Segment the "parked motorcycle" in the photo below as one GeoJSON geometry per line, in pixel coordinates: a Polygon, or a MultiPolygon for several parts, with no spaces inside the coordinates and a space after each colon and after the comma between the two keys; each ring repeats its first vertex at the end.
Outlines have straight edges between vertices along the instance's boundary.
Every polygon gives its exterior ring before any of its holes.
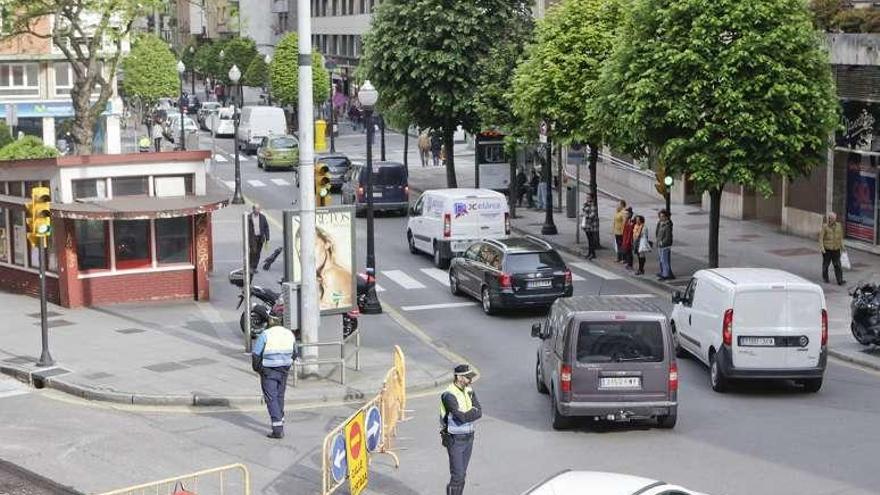
{"type": "Polygon", "coordinates": [[[850,294],[852,296],[851,305],[852,320],[851,325],[851,331],[856,341],[863,345],[880,345],[880,285],[869,283],[859,283],[850,294]]]}
{"type": "Polygon", "coordinates": [[[358,319],[360,314],[363,310],[365,304],[367,287],[369,275],[365,273],[359,273],[356,280],[356,307],[350,311],[343,314],[343,338],[346,338],[356,331],[358,327],[358,319]]]}
{"type": "MultiPolygon", "coordinates": [[[[268,327],[270,316],[282,319],[284,314],[284,304],[280,294],[268,288],[254,285],[250,285],[251,307],[249,312],[242,312],[240,319],[240,328],[243,333],[246,328],[246,319],[249,314],[251,321],[251,337],[255,338],[268,327]]],[[[229,282],[242,289],[236,309],[240,308],[244,301],[244,290],[243,269],[237,269],[229,272],[229,282]]]]}

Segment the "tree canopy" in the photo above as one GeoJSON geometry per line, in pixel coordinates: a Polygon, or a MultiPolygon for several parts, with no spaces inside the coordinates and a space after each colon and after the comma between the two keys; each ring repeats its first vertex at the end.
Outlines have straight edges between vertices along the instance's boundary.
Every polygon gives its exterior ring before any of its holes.
{"type": "Polygon", "coordinates": [[[809,173],[815,165],[824,163],[830,135],[837,122],[837,101],[831,77],[829,57],[823,47],[821,35],[814,30],[812,17],[803,0],[764,0],[760,2],[742,2],[738,0],[634,0],[630,14],[621,29],[615,51],[602,72],[598,105],[599,124],[608,131],[606,137],[637,156],[646,156],[651,149],[656,149],[669,175],[688,177],[701,190],[711,193],[709,263],[717,267],[718,220],[722,188],[729,183],[740,184],[766,194],[771,193],[771,179],[780,176],[793,177],[809,173]]]}
{"type": "Polygon", "coordinates": [[[251,62],[247,67],[242,79],[243,85],[254,87],[266,87],[268,80],[268,67],[263,57],[258,55],[251,62]]]}
{"type": "Polygon", "coordinates": [[[227,74],[233,65],[237,65],[243,75],[253,60],[259,57],[254,40],[247,38],[240,38],[236,37],[222,43],[216,43],[215,52],[216,57],[213,62],[213,72],[214,77],[221,80],[226,84],[231,84],[227,74]],[[224,57],[219,57],[222,50],[224,57]]]}
{"type": "Polygon", "coordinates": [[[34,136],[27,135],[19,139],[11,142],[0,149],[0,160],[16,160],[50,158],[58,156],[58,151],[52,147],[45,146],[41,140],[34,136]]]}
{"type": "Polygon", "coordinates": [[[140,36],[135,42],[131,51],[122,62],[124,76],[122,83],[126,95],[138,98],[144,106],[149,106],[156,104],[160,98],[177,95],[179,91],[179,77],[176,71],[176,59],[166,43],[161,39],[153,35],[149,34],[140,36]]]}
{"type": "MultiPolygon", "coordinates": [[[[298,41],[297,34],[292,32],[285,35],[276,47],[269,69],[272,92],[273,97],[285,105],[297,105],[298,99],[298,41]]],[[[313,100],[315,104],[319,104],[329,98],[330,88],[330,73],[324,68],[322,56],[313,51],[312,58],[313,100]]]]}
{"type": "Polygon", "coordinates": [[[451,2],[444,0],[386,0],[375,9],[370,31],[364,36],[363,73],[386,99],[403,103],[418,126],[442,129],[447,150],[447,183],[449,187],[456,187],[452,135],[458,124],[473,132],[478,124],[476,97],[480,89],[481,65],[493,47],[506,36],[511,23],[520,18],[517,13],[527,8],[528,2],[520,0],[474,0],[463,2],[451,2]]]}

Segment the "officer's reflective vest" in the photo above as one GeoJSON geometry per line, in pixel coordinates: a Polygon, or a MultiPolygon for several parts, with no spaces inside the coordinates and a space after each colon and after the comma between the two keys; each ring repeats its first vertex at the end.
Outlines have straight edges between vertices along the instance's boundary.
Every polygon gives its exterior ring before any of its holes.
{"type": "MultiPolygon", "coordinates": [[[[442,394],[439,409],[441,423],[447,426],[447,431],[451,434],[469,434],[475,431],[474,423],[470,422],[460,423],[456,421],[452,414],[448,413],[442,399],[442,394]]],[[[460,412],[469,412],[473,407],[470,394],[472,388],[469,386],[462,390],[454,384],[450,384],[444,393],[450,393],[456,398],[460,412]]]]}
{"type": "Polygon", "coordinates": [[[262,366],[268,368],[290,366],[293,361],[292,356],[294,351],[295,341],[295,337],[292,331],[281,326],[274,326],[265,330],[260,336],[259,340],[265,339],[265,344],[262,350],[262,366]]]}

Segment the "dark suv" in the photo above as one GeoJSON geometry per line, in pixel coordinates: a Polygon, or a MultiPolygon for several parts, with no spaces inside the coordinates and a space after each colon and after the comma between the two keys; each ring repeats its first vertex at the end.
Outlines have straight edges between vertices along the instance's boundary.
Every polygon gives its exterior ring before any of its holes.
{"type": "Polygon", "coordinates": [[[573,294],[572,274],[559,255],[549,244],[535,237],[528,236],[495,240],[485,240],[474,243],[459,257],[453,258],[449,269],[450,287],[452,294],[466,293],[480,300],[485,313],[492,314],[501,308],[528,307],[549,307],[558,297],[569,297],[573,294]]]}

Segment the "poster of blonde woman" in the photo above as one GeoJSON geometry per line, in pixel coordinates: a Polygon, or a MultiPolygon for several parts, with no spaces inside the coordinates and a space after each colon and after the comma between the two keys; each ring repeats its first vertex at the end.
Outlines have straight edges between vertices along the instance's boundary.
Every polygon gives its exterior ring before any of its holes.
{"type": "MultiPolygon", "coordinates": [[[[354,306],[356,289],[353,268],[355,261],[354,208],[347,206],[319,208],[316,214],[316,244],[315,248],[318,288],[319,306],[322,314],[331,314],[347,312],[354,306]]],[[[302,281],[300,235],[300,219],[299,212],[289,212],[288,217],[287,238],[294,249],[287,250],[292,254],[288,264],[290,271],[288,279],[298,284],[302,281]]]]}

